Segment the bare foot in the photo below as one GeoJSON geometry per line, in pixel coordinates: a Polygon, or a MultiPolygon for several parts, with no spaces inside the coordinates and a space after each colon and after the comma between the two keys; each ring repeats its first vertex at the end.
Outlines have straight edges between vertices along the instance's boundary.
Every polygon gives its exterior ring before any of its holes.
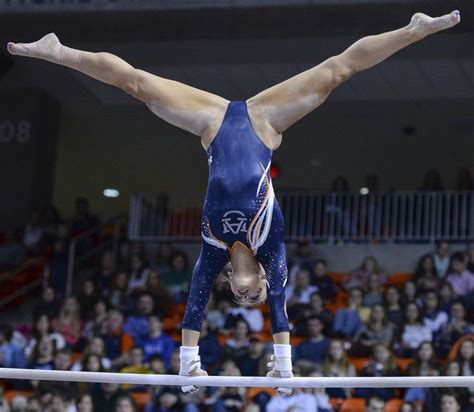
{"type": "Polygon", "coordinates": [[[461,18],[459,10],[455,10],[449,14],[434,18],[422,13],[417,13],[413,16],[409,25],[417,34],[423,38],[429,35],[452,27],[456,25],[460,22],[461,18]]]}
{"type": "Polygon", "coordinates": [[[57,36],[53,33],[49,33],[38,41],[31,43],[17,43],[9,42],[7,45],[7,49],[11,54],[16,55],[38,58],[54,62],[60,61],[61,57],[61,50],[62,46],[57,36]]]}

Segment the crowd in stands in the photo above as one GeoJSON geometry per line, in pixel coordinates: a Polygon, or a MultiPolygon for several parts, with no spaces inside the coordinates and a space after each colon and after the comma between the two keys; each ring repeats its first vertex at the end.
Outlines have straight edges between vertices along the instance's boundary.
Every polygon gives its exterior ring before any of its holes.
{"type": "MultiPolygon", "coordinates": [[[[474,244],[452,246],[445,242],[438,243],[433,253],[422,256],[412,274],[395,274],[381,268],[375,257],[365,257],[359,268],[345,273],[332,273],[331,262],[316,258],[315,246],[302,240],[288,256],[287,310],[292,329],[294,376],[352,377],[359,376],[472,376],[474,368],[474,244]]],[[[76,217],[64,222],[52,208],[47,223],[34,215],[24,234],[25,253],[34,254],[47,248],[53,256],[51,274],[32,313],[31,322],[23,325],[0,322],[0,367],[101,372],[105,371],[150,374],[179,374],[180,325],[191,277],[192,267],[186,254],[170,243],[160,243],[156,257],[151,258],[141,242],[127,242],[117,256],[109,250],[91,267],[79,289],[69,296],[65,296],[64,267],[70,236],[96,226],[99,220],[89,212],[86,199],[78,199],[76,217]]],[[[382,412],[389,404],[404,412],[474,412],[474,388],[410,388],[405,390],[381,388],[295,390],[290,397],[277,396],[270,389],[246,388],[203,388],[197,393],[183,394],[178,387],[152,387],[110,384],[34,381],[6,381],[0,392],[0,411],[97,412],[143,411],[147,412],[246,411],[337,411],[350,401],[367,412],[382,412]]],[[[233,376],[265,376],[273,347],[267,306],[237,307],[227,282],[221,273],[216,281],[199,342],[202,367],[212,375],[233,376]]]]}

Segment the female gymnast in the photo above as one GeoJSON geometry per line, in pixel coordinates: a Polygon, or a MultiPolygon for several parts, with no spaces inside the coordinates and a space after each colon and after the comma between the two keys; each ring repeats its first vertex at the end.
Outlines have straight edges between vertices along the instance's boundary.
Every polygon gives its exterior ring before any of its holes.
{"type": "MultiPolygon", "coordinates": [[[[322,104],[336,87],[357,73],[378,64],[401,49],[432,34],[452,27],[460,22],[460,12],[456,11],[434,19],[420,12],[414,15],[408,25],[396,30],[360,39],[345,51],[312,68],[266,90],[245,101],[230,101],[204,91],[136,69],[115,55],[77,50],[62,45],[53,32],[33,43],[8,43],[7,49],[12,54],[43,59],[72,68],[103,82],[116,86],[145,103],[150,110],[165,121],[199,136],[209,159],[209,180],[202,221],[202,245],[200,255],[193,272],[190,293],[182,325],[182,345],[180,349],[181,375],[190,376],[206,375],[200,364],[198,342],[205,309],[215,279],[230,260],[231,269],[226,273],[237,302],[244,305],[253,305],[268,300],[274,343],[274,353],[270,377],[292,377],[292,367],[289,328],[285,304],[285,289],[287,273],[283,235],[283,218],[275,198],[269,172],[272,152],[280,146],[283,132],[299,120],[322,104]]],[[[291,389],[277,388],[278,392],[288,396],[291,389]]],[[[182,391],[197,391],[197,386],[185,386],[182,391]]]]}

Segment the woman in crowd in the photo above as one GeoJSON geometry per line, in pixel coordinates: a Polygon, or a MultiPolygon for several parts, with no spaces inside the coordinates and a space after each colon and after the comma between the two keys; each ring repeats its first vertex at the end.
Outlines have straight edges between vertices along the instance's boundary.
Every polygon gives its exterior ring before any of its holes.
{"type": "Polygon", "coordinates": [[[83,369],[84,361],[89,355],[96,355],[100,359],[101,365],[103,370],[109,370],[112,366],[111,360],[106,357],[104,340],[98,336],[94,336],[89,342],[83,351],[81,357],[72,365],[71,370],[74,371],[78,371],[83,369]]]}
{"type": "Polygon", "coordinates": [[[420,258],[414,276],[414,281],[418,291],[422,293],[429,291],[437,291],[441,285],[441,281],[437,275],[433,256],[430,254],[426,254],[420,258]]]}
{"type": "Polygon", "coordinates": [[[355,356],[369,356],[373,351],[374,346],[378,344],[385,344],[390,346],[396,335],[396,326],[389,322],[384,308],[382,305],[375,305],[372,309],[367,325],[362,326],[362,327],[357,334],[354,340],[354,345],[352,349],[352,354],[355,356]]]}
{"type": "Polygon", "coordinates": [[[352,288],[357,287],[365,288],[368,282],[370,275],[375,274],[379,276],[380,284],[385,285],[388,281],[388,275],[381,268],[377,260],[372,256],[367,256],[363,261],[359,269],[351,274],[344,282],[344,287],[348,290],[352,288]]]}
{"type": "MultiPolygon", "coordinates": [[[[331,340],[327,356],[322,366],[322,372],[324,376],[331,377],[356,377],[356,371],[354,365],[348,360],[343,341],[338,339],[331,340]]],[[[350,389],[344,388],[328,388],[327,392],[330,397],[343,398],[351,398],[351,393],[350,389]]]]}
{"type": "MultiPolygon", "coordinates": [[[[383,377],[400,376],[400,370],[397,364],[396,358],[390,350],[389,346],[385,343],[379,343],[373,346],[372,355],[371,359],[365,364],[361,372],[361,376],[368,377],[383,377]]],[[[373,396],[378,396],[386,401],[395,397],[396,393],[393,388],[357,388],[354,396],[368,399],[373,396]]]]}
{"type": "Polygon", "coordinates": [[[84,323],[80,316],[80,308],[76,296],[70,296],[65,298],[61,306],[59,316],[58,318],[52,321],[52,326],[54,330],[62,335],[67,343],[71,348],[75,348],[79,344],[83,329],[84,323]]]}
{"type": "Polygon", "coordinates": [[[127,272],[123,271],[119,271],[114,277],[111,283],[110,290],[108,296],[108,302],[111,308],[117,309],[121,311],[125,311],[129,309],[131,305],[129,299],[129,287],[128,276],[127,272]]]}
{"type": "Polygon", "coordinates": [[[31,369],[50,370],[54,370],[54,362],[55,348],[54,343],[49,336],[40,337],[35,346],[28,361],[28,368],[31,369]]]}
{"type": "MultiPolygon", "coordinates": [[[[438,372],[440,365],[435,356],[435,352],[431,341],[425,341],[420,344],[416,352],[415,361],[408,366],[407,373],[410,376],[438,376],[440,372],[438,372]]],[[[427,388],[410,387],[406,392],[404,398],[405,401],[418,401],[423,402],[427,393],[427,388]]]]}
{"type": "Polygon", "coordinates": [[[54,342],[54,346],[56,350],[60,350],[66,346],[66,342],[63,336],[59,332],[54,332],[51,324],[51,320],[48,314],[43,313],[36,316],[33,321],[33,325],[32,336],[29,340],[24,350],[26,357],[30,357],[32,353],[34,348],[37,344],[40,339],[44,337],[48,337],[52,341],[54,342]]]}
{"type": "Polygon", "coordinates": [[[433,336],[430,328],[423,323],[420,310],[417,304],[412,302],[406,306],[405,313],[405,320],[401,331],[401,335],[398,347],[398,355],[402,357],[411,357],[415,355],[422,342],[426,341],[431,342],[433,336]]]}
{"type": "Polygon", "coordinates": [[[424,324],[430,328],[436,340],[437,335],[440,331],[445,326],[448,321],[448,316],[446,312],[440,310],[439,303],[439,298],[436,292],[432,291],[428,291],[424,296],[424,303],[423,320],[424,324]]]}
{"type": "Polygon", "coordinates": [[[400,302],[401,296],[399,290],[394,286],[388,286],[385,293],[384,307],[385,307],[388,320],[392,323],[398,327],[398,326],[402,324],[404,315],[400,302]]]}
{"type": "Polygon", "coordinates": [[[90,340],[93,336],[99,335],[105,333],[106,328],[107,314],[108,307],[107,302],[104,298],[100,297],[91,305],[92,311],[92,316],[85,324],[83,329],[82,336],[90,340]]]}

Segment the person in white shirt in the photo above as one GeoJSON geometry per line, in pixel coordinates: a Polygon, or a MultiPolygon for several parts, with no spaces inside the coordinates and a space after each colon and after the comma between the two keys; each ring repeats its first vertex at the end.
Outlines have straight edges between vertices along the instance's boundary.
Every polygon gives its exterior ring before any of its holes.
{"type": "Polygon", "coordinates": [[[287,304],[289,306],[296,304],[309,304],[312,293],[319,291],[316,286],[310,284],[310,274],[307,270],[302,270],[297,273],[295,281],[295,285],[289,285],[286,292],[287,304]]]}
{"type": "Polygon", "coordinates": [[[448,243],[444,241],[441,241],[436,243],[436,250],[433,256],[435,265],[436,272],[439,278],[444,278],[447,273],[449,269],[450,263],[450,248],[448,243]]]}

